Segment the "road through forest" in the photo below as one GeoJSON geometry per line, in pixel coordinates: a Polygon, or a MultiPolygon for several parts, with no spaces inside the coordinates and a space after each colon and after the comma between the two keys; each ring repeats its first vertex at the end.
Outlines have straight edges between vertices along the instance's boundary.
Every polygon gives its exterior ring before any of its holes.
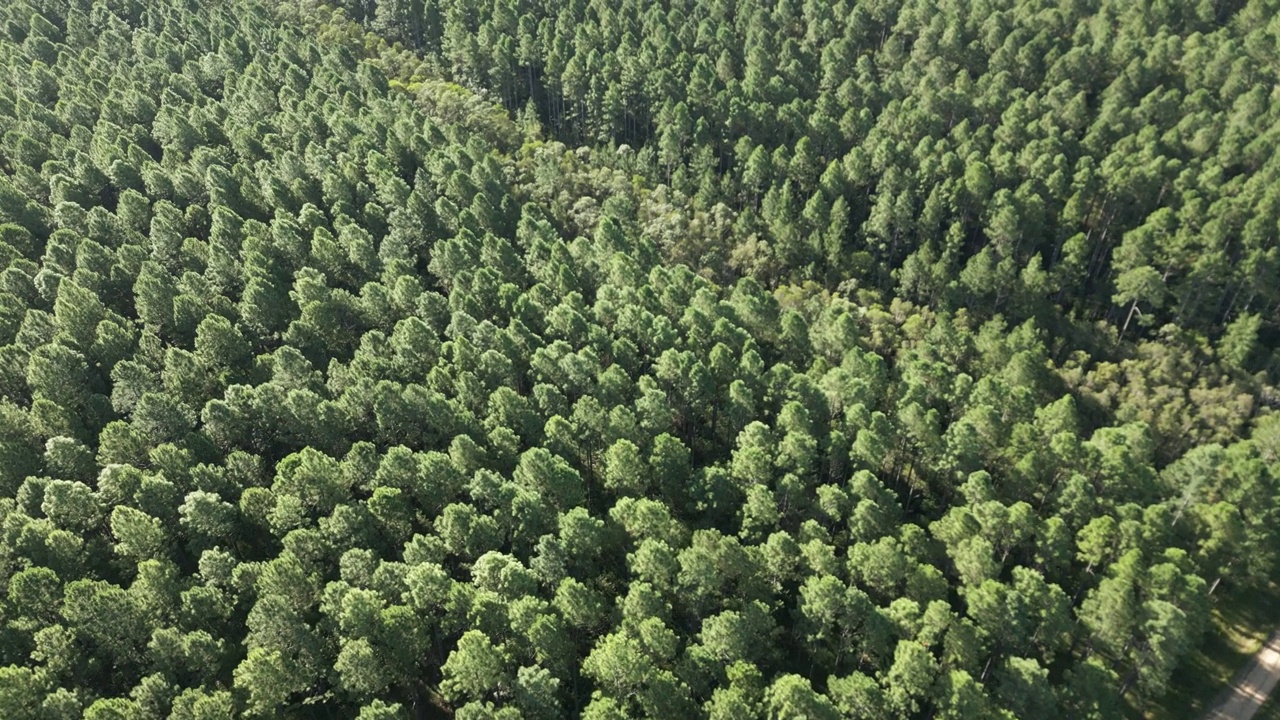
{"type": "Polygon", "coordinates": [[[1205,716],[1205,720],[1249,720],[1258,711],[1280,678],[1280,630],[1276,630],[1270,637],[1262,648],[1236,676],[1230,691],[1205,716]]]}

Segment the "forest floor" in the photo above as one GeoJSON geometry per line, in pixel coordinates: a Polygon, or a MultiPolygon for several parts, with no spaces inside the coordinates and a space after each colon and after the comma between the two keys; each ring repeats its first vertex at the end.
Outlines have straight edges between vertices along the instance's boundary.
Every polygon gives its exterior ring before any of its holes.
{"type": "MultiPolygon", "coordinates": [[[[1253,661],[1276,626],[1276,607],[1280,605],[1280,588],[1273,584],[1264,591],[1251,593],[1236,593],[1234,600],[1214,608],[1210,627],[1206,631],[1201,648],[1181,663],[1169,682],[1169,690],[1161,701],[1147,707],[1143,715],[1150,719],[1197,720],[1224,701],[1243,667],[1253,661]]],[[[1265,704],[1257,719],[1280,720],[1280,704],[1273,701],[1265,704]]]]}
{"type": "Polygon", "coordinates": [[[1271,691],[1280,679],[1280,630],[1277,630],[1258,654],[1239,672],[1237,680],[1221,702],[1207,716],[1207,720],[1251,720],[1266,701],[1271,691]]]}
{"type": "MultiPolygon", "coordinates": [[[[1160,702],[1146,708],[1145,717],[1175,720],[1193,720],[1204,717],[1205,713],[1223,701],[1242,667],[1253,661],[1276,626],[1276,608],[1280,606],[1280,587],[1272,585],[1264,591],[1252,593],[1237,593],[1234,601],[1221,604],[1213,609],[1211,623],[1199,650],[1180,665],[1169,682],[1169,691],[1160,702]]],[[[1257,719],[1280,720],[1280,709],[1275,701],[1267,704],[1257,719]]]]}

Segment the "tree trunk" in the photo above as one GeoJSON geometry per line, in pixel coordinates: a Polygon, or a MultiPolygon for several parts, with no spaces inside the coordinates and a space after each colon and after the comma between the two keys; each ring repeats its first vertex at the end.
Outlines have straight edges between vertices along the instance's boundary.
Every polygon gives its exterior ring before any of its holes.
{"type": "Polygon", "coordinates": [[[1135,312],[1139,315],[1142,313],[1138,310],[1138,301],[1135,299],[1132,303],[1120,335],[1122,337],[1124,336],[1135,312]]]}
{"type": "Polygon", "coordinates": [[[989,657],[983,669],[979,683],[986,683],[991,666],[997,655],[997,653],[992,653],[989,657]]]}

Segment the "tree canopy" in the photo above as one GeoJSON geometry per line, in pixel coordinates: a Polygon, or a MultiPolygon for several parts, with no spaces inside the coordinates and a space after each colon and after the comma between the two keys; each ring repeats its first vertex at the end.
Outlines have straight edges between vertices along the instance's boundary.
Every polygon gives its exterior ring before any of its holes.
{"type": "Polygon", "coordinates": [[[1158,702],[1205,635],[1214,603],[1263,588],[1277,576],[1280,463],[1277,366],[1277,27],[1273,4],[965,3],[352,1],[13,0],[0,14],[0,256],[0,716],[7,718],[864,718],[1113,718],[1158,702]]]}

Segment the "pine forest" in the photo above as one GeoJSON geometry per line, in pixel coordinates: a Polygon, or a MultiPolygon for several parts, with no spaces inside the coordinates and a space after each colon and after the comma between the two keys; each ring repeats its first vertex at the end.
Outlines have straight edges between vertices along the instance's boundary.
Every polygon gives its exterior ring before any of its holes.
{"type": "Polygon", "coordinates": [[[1244,607],[1264,637],[1280,618],[1280,0],[5,0],[0,10],[0,520],[0,718],[7,720],[438,720],[685,720],[1197,720],[1245,654],[1212,671],[1244,607]]]}

